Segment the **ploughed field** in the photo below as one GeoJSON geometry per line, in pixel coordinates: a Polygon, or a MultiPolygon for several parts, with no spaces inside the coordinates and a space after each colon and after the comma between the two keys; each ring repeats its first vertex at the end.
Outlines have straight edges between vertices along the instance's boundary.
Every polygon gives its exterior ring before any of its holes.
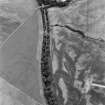
{"type": "Polygon", "coordinates": [[[57,84],[58,88],[57,87],[58,92],[57,95],[62,98],[60,99],[63,103],[65,105],[105,105],[105,31],[104,33],[105,28],[104,24],[105,16],[104,18],[105,12],[104,10],[105,4],[104,0],[86,0],[84,1],[79,1],[71,6],[64,10],[59,10],[49,11],[53,14],[50,14],[52,20],[56,19],[56,23],[55,21],[51,21],[53,25],[52,26],[52,40],[53,44],[52,49],[53,49],[52,56],[53,74],[55,79],[55,83],[57,84]]]}
{"type": "Polygon", "coordinates": [[[39,75],[38,63],[36,59],[37,53],[38,30],[38,17],[39,15],[37,11],[35,14],[34,14],[36,6],[35,1],[31,0],[11,0],[8,2],[4,2],[7,0],[2,1],[0,0],[0,79],[0,102],[5,102],[4,98],[6,97],[9,102],[1,105],[15,105],[37,105],[37,101],[40,103],[42,103],[42,98],[40,95],[39,75]],[[17,96],[18,92],[17,92],[15,96],[15,92],[18,90],[21,93],[26,95],[24,96],[17,96]],[[17,97],[21,99],[18,100],[13,98],[13,97],[17,97]],[[13,94],[13,96],[12,97],[9,93],[13,94]],[[19,101],[22,99],[24,102],[19,101]],[[3,87],[1,90],[1,86],[3,85],[3,87]],[[6,81],[2,83],[1,82],[1,81],[6,81]],[[6,84],[8,84],[7,88],[6,85],[6,84]],[[17,103],[14,102],[17,101],[17,103]],[[33,99],[33,103],[32,101],[33,99]]]}
{"type": "Polygon", "coordinates": [[[0,1],[0,41],[1,43],[5,41],[10,35],[11,37],[11,33],[12,35],[17,29],[18,28],[23,24],[24,24],[25,21],[33,14],[35,9],[35,5],[32,0],[31,1],[27,0],[28,1],[20,0],[22,1],[18,0],[19,1],[13,0],[15,1],[9,0],[8,1],[6,0],[2,1],[0,1]]]}
{"type": "Polygon", "coordinates": [[[21,91],[12,85],[2,78],[0,78],[0,105],[39,105],[41,104],[37,102],[31,98],[26,94],[21,91]]]}

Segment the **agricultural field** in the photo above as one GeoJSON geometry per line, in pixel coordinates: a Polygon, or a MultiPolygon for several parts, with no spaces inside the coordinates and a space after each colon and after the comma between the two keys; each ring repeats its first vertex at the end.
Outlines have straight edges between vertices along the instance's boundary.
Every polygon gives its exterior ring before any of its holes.
{"type": "MultiPolygon", "coordinates": [[[[20,99],[19,100],[23,99],[24,101],[23,103],[19,102],[13,104],[12,101],[10,104],[4,103],[3,105],[39,105],[38,102],[41,103],[43,103],[42,98],[40,94],[40,88],[41,90],[39,79],[39,72],[38,63],[36,59],[37,57],[37,49],[39,24],[38,21],[39,15],[38,11],[35,11],[37,7],[37,6],[34,0],[14,0],[4,1],[0,0],[0,78],[3,79],[5,89],[0,90],[0,102],[6,97],[9,97],[10,101],[15,100],[10,96],[8,94],[10,90],[15,96],[15,91],[17,91],[17,88],[20,92],[21,93],[26,95],[24,96],[19,95],[20,99]],[[6,94],[2,93],[2,91],[9,91],[6,94]],[[14,88],[12,92],[12,87],[14,88]],[[6,84],[8,84],[7,88],[6,85],[6,84]],[[26,97],[29,97],[29,100],[28,98],[26,97]],[[32,102],[30,101],[33,100],[32,102]]],[[[3,83],[0,82],[0,88],[3,83]]],[[[1,105],[2,105],[1,103],[0,104],[1,105]]]]}

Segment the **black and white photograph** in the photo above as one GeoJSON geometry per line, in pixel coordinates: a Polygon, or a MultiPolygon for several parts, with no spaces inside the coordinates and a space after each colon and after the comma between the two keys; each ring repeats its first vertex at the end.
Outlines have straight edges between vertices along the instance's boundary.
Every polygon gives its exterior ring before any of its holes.
{"type": "Polygon", "coordinates": [[[0,105],[105,105],[105,22],[105,0],[0,0],[0,105]]]}

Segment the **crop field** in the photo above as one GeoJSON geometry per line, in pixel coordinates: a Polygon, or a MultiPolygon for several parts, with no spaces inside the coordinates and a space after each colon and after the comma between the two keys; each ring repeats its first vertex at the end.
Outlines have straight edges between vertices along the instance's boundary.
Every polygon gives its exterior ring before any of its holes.
{"type": "MultiPolygon", "coordinates": [[[[41,103],[43,102],[40,93],[39,73],[38,68],[38,61],[36,60],[37,56],[37,47],[39,30],[38,21],[39,14],[36,10],[36,13],[35,10],[37,7],[35,3],[35,1],[31,0],[32,1],[28,0],[24,1],[25,0],[10,0],[9,2],[0,0],[0,76],[1,80],[0,81],[5,81],[5,82],[2,83],[0,82],[0,88],[3,83],[5,84],[2,86],[6,87],[5,89],[0,89],[0,101],[0,105],[39,105],[37,102],[41,103]],[[17,91],[17,89],[25,95],[17,97],[20,98],[19,100],[23,99],[25,101],[22,103],[17,101],[16,103],[12,103],[13,98],[9,95],[8,94],[10,91],[15,95],[15,91],[17,91]],[[5,97],[9,97],[6,99],[9,100],[10,103],[2,103],[2,99],[6,98],[5,97]],[[9,92],[5,94],[1,91],[7,91],[9,92]],[[13,92],[11,87],[11,85],[14,89],[13,92]],[[8,84],[7,88],[6,84],[8,84]],[[5,95],[5,96],[4,98],[3,95],[5,95]],[[26,97],[29,97],[29,100],[28,98],[26,97]],[[32,102],[30,101],[33,100],[32,102]]],[[[19,94],[18,91],[16,94],[19,94]]]]}

